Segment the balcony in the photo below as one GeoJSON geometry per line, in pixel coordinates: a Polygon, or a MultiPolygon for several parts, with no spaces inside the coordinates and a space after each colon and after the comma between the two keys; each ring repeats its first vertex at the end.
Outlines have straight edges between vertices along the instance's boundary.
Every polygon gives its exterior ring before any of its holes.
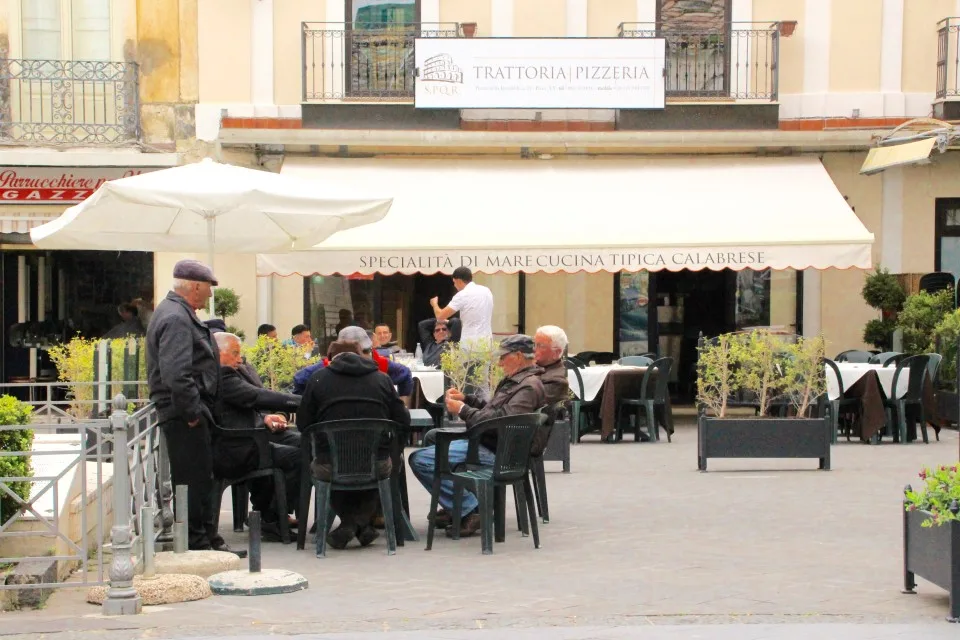
{"type": "Polygon", "coordinates": [[[306,23],[302,24],[302,44],[303,102],[412,102],[414,94],[414,44],[416,38],[455,38],[460,36],[460,25],[454,22],[442,23],[395,23],[391,24],[351,23],[306,23]]]}
{"type": "Polygon", "coordinates": [[[621,23],[618,35],[622,38],[664,38],[666,42],[666,94],[668,99],[706,101],[763,101],[776,102],[778,98],[779,50],[780,37],[792,35],[796,22],[755,23],[749,22],[733,22],[727,30],[702,31],[668,27],[655,23],[621,23]]]}
{"type": "Polygon", "coordinates": [[[12,145],[79,146],[114,146],[137,142],[140,132],[138,85],[138,71],[136,63],[89,61],[2,59],[0,63],[0,144],[12,145]]]}

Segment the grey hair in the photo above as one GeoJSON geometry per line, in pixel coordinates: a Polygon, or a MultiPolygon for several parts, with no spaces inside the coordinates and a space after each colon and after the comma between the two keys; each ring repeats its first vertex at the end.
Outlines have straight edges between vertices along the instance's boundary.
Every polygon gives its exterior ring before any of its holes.
{"type": "Polygon", "coordinates": [[[551,340],[551,344],[556,348],[562,351],[568,347],[568,339],[564,330],[557,326],[551,325],[545,325],[537,329],[535,333],[545,335],[551,340]]]}
{"type": "Polygon", "coordinates": [[[238,343],[242,343],[242,340],[236,334],[224,332],[218,332],[214,334],[214,338],[216,341],[219,349],[226,349],[232,341],[236,341],[238,343]]]}
{"type": "Polygon", "coordinates": [[[171,289],[176,292],[189,288],[189,286],[195,282],[190,280],[179,278],[173,278],[171,289]]]}

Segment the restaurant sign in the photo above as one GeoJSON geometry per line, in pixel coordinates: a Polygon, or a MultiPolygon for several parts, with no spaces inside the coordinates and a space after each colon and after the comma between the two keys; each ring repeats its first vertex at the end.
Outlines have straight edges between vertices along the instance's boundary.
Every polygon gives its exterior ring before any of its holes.
{"type": "Polygon", "coordinates": [[[663,109],[665,104],[665,39],[655,38],[422,38],[415,42],[415,107],[420,108],[528,108],[663,109]]]}
{"type": "Polygon", "coordinates": [[[153,170],[153,168],[75,167],[9,167],[0,167],[0,204],[73,204],[81,202],[91,196],[101,184],[107,181],[136,175],[153,170]]]}

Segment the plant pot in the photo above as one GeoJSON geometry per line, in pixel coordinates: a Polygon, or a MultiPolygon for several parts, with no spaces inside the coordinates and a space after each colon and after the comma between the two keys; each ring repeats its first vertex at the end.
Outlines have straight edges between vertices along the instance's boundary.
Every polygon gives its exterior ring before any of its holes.
{"type": "Polygon", "coordinates": [[[788,37],[792,36],[795,30],[797,25],[797,21],[782,21],[779,25],[779,32],[782,37],[788,37]]]}
{"type": "Polygon", "coordinates": [[[758,418],[750,417],[720,418],[700,416],[698,423],[698,469],[706,471],[708,458],[815,458],[819,460],[819,469],[830,470],[831,424],[827,418],[758,418]]]}
{"type": "Polygon", "coordinates": [[[937,418],[942,421],[960,425],[960,394],[954,392],[943,390],[937,390],[935,393],[937,412],[937,418]]]}
{"type": "Polygon", "coordinates": [[[464,23],[461,23],[461,30],[464,38],[473,38],[475,35],[477,27],[477,23],[473,22],[468,22],[464,23]]]}
{"type": "Polygon", "coordinates": [[[946,590],[950,597],[948,622],[960,622],[960,521],[951,521],[943,525],[924,528],[920,524],[932,515],[924,511],[908,511],[904,510],[903,538],[904,560],[904,589],[902,593],[915,595],[916,575],[946,590]]]}

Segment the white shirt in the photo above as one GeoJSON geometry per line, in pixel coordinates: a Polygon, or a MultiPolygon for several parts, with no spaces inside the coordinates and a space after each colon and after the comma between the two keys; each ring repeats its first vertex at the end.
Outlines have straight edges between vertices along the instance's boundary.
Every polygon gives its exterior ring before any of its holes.
{"type": "Polygon", "coordinates": [[[449,307],[459,312],[462,325],[461,336],[461,343],[468,345],[472,341],[483,339],[488,340],[492,338],[492,319],[494,304],[492,292],[487,287],[470,282],[451,299],[449,307]]]}

